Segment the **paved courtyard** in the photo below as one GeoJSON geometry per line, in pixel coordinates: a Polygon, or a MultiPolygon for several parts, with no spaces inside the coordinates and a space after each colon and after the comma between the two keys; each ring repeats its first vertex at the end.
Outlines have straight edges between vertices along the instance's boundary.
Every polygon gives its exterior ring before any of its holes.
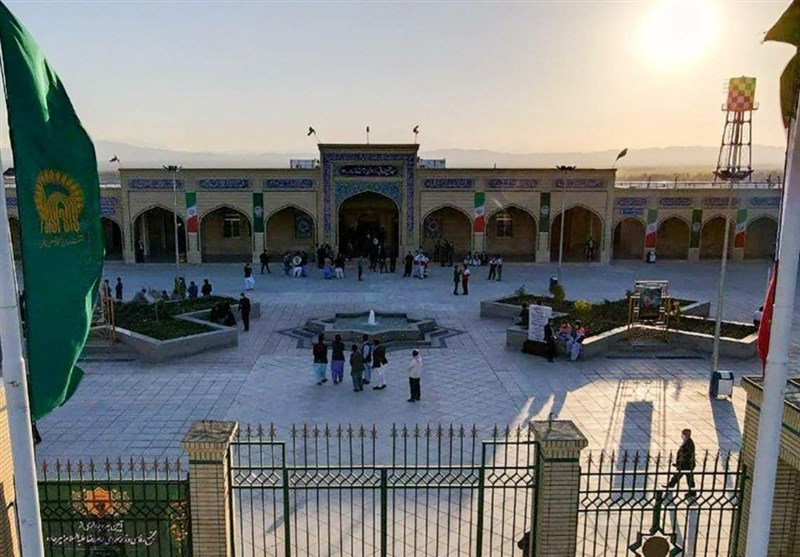
{"type": "MultiPolygon", "coordinates": [[[[707,399],[709,359],[593,359],[588,361],[552,363],[505,348],[506,320],[479,318],[479,301],[509,294],[524,283],[529,292],[545,293],[553,265],[506,264],[502,282],[486,282],[486,268],[473,272],[469,297],[451,295],[450,270],[436,267],[429,280],[403,279],[401,274],[368,274],[359,284],[351,271],[343,281],[326,281],[321,278],[291,279],[280,273],[259,277],[252,298],[262,303],[262,317],[254,321],[250,333],[242,333],[237,349],[210,352],[168,364],[152,365],[128,361],[83,363],[86,376],[73,399],[39,423],[44,441],[37,447],[37,459],[180,456],[180,439],[195,419],[237,420],[242,424],[275,423],[280,436],[287,435],[290,424],[375,424],[383,435],[394,424],[474,424],[487,436],[494,425],[514,425],[551,416],[574,420],[589,440],[589,449],[671,451],[679,444],[681,427],[691,427],[699,450],[737,450],[740,445],[746,395],[738,386],[732,402],[707,399]],[[389,352],[388,389],[353,393],[347,372],[345,384],[317,386],[311,377],[309,350],[297,349],[297,341],[278,331],[337,312],[370,310],[403,311],[415,317],[433,317],[445,325],[465,332],[447,340],[447,348],[424,350],[423,402],[407,404],[406,352],[389,352]]],[[[636,279],[668,279],[674,296],[702,300],[715,302],[719,263],[659,263],[655,265],[628,263],[607,266],[574,264],[566,266],[563,281],[568,299],[620,299],[636,279]]],[[[762,303],[767,277],[767,262],[733,264],[729,267],[724,314],[727,319],[749,321],[754,308],[762,303]]],[[[108,264],[105,277],[122,276],[128,300],[139,287],[169,287],[175,269],[169,265],[131,266],[108,264]]],[[[240,265],[205,265],[181,269],[187,280],[211,279],[215,293],[238,296],[242,286],[240,265]]],[[[760,373],[758,361],[723,360],[721,366],[739,376],[760,373]]],[[[794,345],[793,354],[800,354],[800,344],[794,345]]]]}

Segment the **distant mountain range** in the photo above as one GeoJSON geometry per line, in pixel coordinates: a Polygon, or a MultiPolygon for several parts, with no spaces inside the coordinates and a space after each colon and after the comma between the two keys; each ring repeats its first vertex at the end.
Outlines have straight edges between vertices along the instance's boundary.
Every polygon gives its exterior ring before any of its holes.
{"type": "MultiPolygon", "coordinates": [[[[120,142],[97,140],[95,144],[98,160],[99,170],[105,173],[116,170],[117,164],[108,162],[115,155],[120,159],[122,167],[157,167],[167,164],[177,164],[187,167],[228,168],[289,168],[289,159],[309,159],[318,157],[318,153],[270,153],[256,154],[199,152],[178,151],[138,146],[120,142]]],[[[521,168],[547,168],[559,164],[571,164],[587,168],[606,168],[612,166],[619,150],[609,150],[585,152],[537,153],[516,154],[485,150],[444,149],[420,152],[421,158],[446,159],[448,168],[521,168]]],[[[690,169],[709,172],[715,168],[719,147],[699,146],[629,149],[627,156],[616,165],[622,170],[637,168],[678,169],[690,169]]],[[[760,170],[777,170],[783,168],[784,148],[776,146],[755,145],[752,153],[753,167],[760,170]]],[[[1,154],[6,162],[11,160],[10,154],[6,151],[1,154]]]]}

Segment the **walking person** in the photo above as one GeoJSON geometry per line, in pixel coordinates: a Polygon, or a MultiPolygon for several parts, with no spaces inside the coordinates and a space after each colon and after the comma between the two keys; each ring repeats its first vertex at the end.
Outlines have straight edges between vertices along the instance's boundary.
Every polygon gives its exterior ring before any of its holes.
{"type": "Polygon", "coordinates": [[[351,371],[351,376],[353,384],[353,391],[358,392],[363,391],[363,381],[364,361],[363,357],[356,344],[351,345],[350,363],[351,371]]]}
{"type": "Polygon", "coordinates": [[[465,265],[465,267],[461,274],[462,288],[462,295],[468,295],[468,288],[469,278],[471,273],[469,267],[465,265]]]}
{"type": "Polygon", "coordinates": [[[753,323],[757,330],[758,328],[759,330],[763,316],[764,306],[760,306],[758,310],[756,310],[753,314],[753,323]]]}
{"type": "Polygon", "coordinates": [[[410,252],[407,252],[404,261],[404,273],[403,278],[407,278],[411,277],[412,271],[413,261],[413,257],[410,252]]]}
{"type": "Polygon", "coordinates": [[[245,286],[245,290],[254,290],[255,280],[253,276],[252,277],[253,272],[252,268],[249,262],[245,264],[243,269],[245,286]]]}
{"type": "Polygon", "coordinates": [[[240,293],[240,298],[238,304],[238,310],[240,314],[244,327],[244,331],[249,331],[250,321],[251,303],[249,299],[244,293],[240,293]]]}
{"type": "Polygon", "coordinates": [[[409,374],[410,397],[407,402],[413,402],[420,401],[421,393],[421,386],[420,386],[422,367],[422,360],[418,350],[414,349],[412,352],[412,358],[408,368],[409,374]]]}
{"type": "Polygon", "coordinates": [[[385,377],[385,367],[388,363],[385,347],[381,344],[380,340],[376,338],[374,341],[374,345],[372,361],[372,372],[374,376],[375,385],[373,386],[373,390],[381,390],[386,388],[385,377]]]}
{"type": "Polygon", "coordinates": [[[359,256],[357,260],[357,267],[358,281],[362,281],[363,271],[363,265],[364,261],[362,256],[359,256]]]}
{"type": "Polygon", "coordinates": [[[503,261],[502,256],[497,256],[496,261],[496,280],[498,281],[502,281],[503,261]]]}
{"type": "Polygon", "coordinates": [[[489,262],[489,270],[487,278],[487,280],[492,280],[496,278],[496,268],[497,270],[496,258],[492,257],[489,262]]]}
{"type": "Polygon", "coordinates": [[[123,284],[120,277],[117,277],[115,287],[115,297],[117,301],[122,301],[123,299],[123,284]]]}
{"type": "Polygon", "coordinates": [[[588,262],[593,262],[594,260],[595,243],[593,238],[591,235],[587,240],[585,244],[586,256],[588,262]]]}
{"type": "Polygon", "coordinates": [[[371,343],[367,334],[363,334],[362,339],[361,353],[362,355],[364,368],[363,375],[363,384],[370,384],[372,368],[373,348],[371,343]]]}
{"type": "Polygon", "coordinates": [[[332,344],[331,365],[331,373],[334,385],[337,385],[343,381],[343,377],[345,360],[344,350],[345,352],[345,346],[341,339],[341,335],[337,334],[332,344]]]}
{"type": "Polygon", "coordinates": [[[673,475],[665,487],[668,489],[675,487],[679,482],[681,477],[685,475],[689,490],[686,494],[690,497],[696,496],[695,485],[693,471],[696,466],[695,451],[695,446],[691,436],[691,429],[684,429],[682,432],[682,442],[676,454],[674,465],[677,470],[673,475]]]}
{"type": "Polygon", "coordinates": [[[457,264],[454,266],[453,275],[454,290],[453,293],[455,295],[459,295],[458,289],[459,283],[461,280],[461,272],[457,264]]]}
{"type": "Polygon", "coordinates": [[[556,346],[554,332],[551,319],[545,324],[544,329],[544,340],[546,344],[546,357],[549,362],[554,362],[554,358],[556,354],[556,346]]]}
{"type": "Polygon", "coordinates": [[[328,360],[327,359],[327,348],[324,342],[324,334],[319,334],[317,342],[313,346],[313,370],[317,381],[317,385],[321,385],[327,381],[326,373],[328,360]]]}
{"type": "Polygon", "coordinates": [[[264,249],[260,255],[261,271],[262,276],[266,269],[267,274],[271,274],[269,267],[269,257],[266,249],[264,249]]]}

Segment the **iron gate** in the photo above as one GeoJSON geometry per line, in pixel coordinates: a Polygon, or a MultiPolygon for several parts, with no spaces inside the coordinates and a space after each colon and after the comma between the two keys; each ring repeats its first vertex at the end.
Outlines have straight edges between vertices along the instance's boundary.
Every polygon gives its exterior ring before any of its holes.
{"type": "Polygon", "coordinates": [[[232,444],[229,456],[231,491],[230,505],[234,523],[232,544],[237,557],[334,555],[338,556],[517,555],[517,540],[530,530],[535,514],[535,465],[538,450],[530,429],[494,429],[484,441],[475,427],[392,427],[385,438],[380,436],[376,427],[336,427],[292,426],[287,440],[280,440],[274,427],[245,429],[232,444]]]}
{"type": "Polygon", "coordinates": [[[682,555],[696,557],[736,557],[743,491],[746,479],[746,471],[731,453],[706,454],[694,471],[695,494],[690,494],[684,476],[674,488],[665,487],[674,473],[672,454],[667,458],[645,454],[624,452],[618,455],[590,455],[581,474],[577,555],[581,557],[597,557],[647,554],[640,551],[651,536],[664,539],[650,543],[672,548],[682,547],[682,555]]]}

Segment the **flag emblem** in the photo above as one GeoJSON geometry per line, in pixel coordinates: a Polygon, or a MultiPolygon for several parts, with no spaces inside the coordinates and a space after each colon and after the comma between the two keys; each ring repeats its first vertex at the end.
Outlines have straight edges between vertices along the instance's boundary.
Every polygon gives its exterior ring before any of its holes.
{"type": "MultiPolygon", "coordinates": [[[[41,232],[45,234],[80,234],[80,229],[79,219],[84,207],[84,198],[82,190],[75,180],[62,171],[46,169],[40,172],[35,183],[34,204],[40,220],[41,232]]],[[[78,238],[71,244],[82,240],[78,238]]]]}
{"type": "Polygon", "coordinates": [[[473,232],[484,232],[485,228],[485,214],[486,210],[485,203],[485,193],[476,191],[474,199],[474,217],[473,232]]]}

